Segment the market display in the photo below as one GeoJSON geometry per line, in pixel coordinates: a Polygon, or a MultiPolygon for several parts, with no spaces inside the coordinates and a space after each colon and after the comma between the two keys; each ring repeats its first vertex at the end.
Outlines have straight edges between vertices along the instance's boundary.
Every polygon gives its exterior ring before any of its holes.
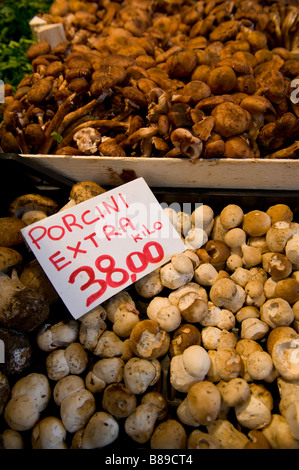
{"type": "Polygon", "coordinates": [[[298,100],[296,88],[299,74],[298,63],[298,6],[295,2],[219,1],[179,1],[138,1],[112,2],[54,1],[48,14],[41,15],[48,24],[59,23],[64,25],[67,42],[58,45],[52,49],[47,41],[40,41],[29,47],[27,56],[32,65],[32,73],[20,81],[15,94],[10,86],[6,86],[6,97],[1,128],[1,147],[4,152],[35,154],[156,157],[181,157],[193,160],[228,157],[233,158],[298,158],[298,100]]]}
{"type": "Polygon", "coordinates": [[[299,301],[298,256],[298,224],[292,208],[284,203],[272,204],[266,209],[246,210],[236,203],[228,203],[217,214],[210,204],[198,205],[191,214],[175,211],[170,207],[164,209],[187,246],[182,254],[174,254],[169,262],[150,273],[75,321],[66,308],[60,305],[58,297],[37,261],[23,252],[24,244],[18,237],[20,227],[48,216],[45,207],[50,208],[51,213],[103,193],[103,188],[91,182],[84,182],[73,185],[69,198],[62,207],[50,198],[25,193],[11,202],[7,210],[8,216],[0,218],[0,223],[11,229],[11,243],[3,229],[4,249],[15,255],[10,263],[3,263],[0,280],[6,287],[0,291],[0,338],[6,345],[6,361],[1,366],[1,444],[2,448],[65,449],[121,448],[156,449],[297,449],[299,445],[298,405],[299,401],[298,336],[299,301]]]}
{"type": "MultiPolygon", "coordinates": [[[[64,201],[28,191],[1,203],[0,219],[0,449],[102,449],[109,450],[210,449],[299,449],[299,233],[298,208],[281,201],[262,206],[258,200],[249,207],[244,199],[209,203],[197,196],[192,211],[163,208],[187,247],[183,253],[173,253],[172,259],[75,320],[24,241],[21,229],[107,191],[94,181],[75,182],[64,201]]],[[[49,25],[63,25],[67,41],[52,47],[44,38],[30,45],[26,56],[33,69],[15,86],[5,84],[5,100],[0,105],[0,151],[5,154],[69,156],[86,156],[167,158],[186,159],[297,159],[299,154],[299,10],[297,1],[148,0],[54,0],[48,12],[37,16],[49,25]]]]}

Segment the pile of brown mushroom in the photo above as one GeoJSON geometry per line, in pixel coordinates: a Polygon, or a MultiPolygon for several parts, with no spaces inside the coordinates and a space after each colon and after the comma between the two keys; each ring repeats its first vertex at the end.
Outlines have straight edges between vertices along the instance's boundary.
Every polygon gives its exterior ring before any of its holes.
{"type": "Polygon", "coordinates": [[[30,47],[26,56],[32,63],[32,74],[24,77],[15,93],[7,84],[5,103],[2,107],[3,119],[0,130],[2,152],[37,154],[155,157],[210,158],[298,158],[299,109],[296,89],[299,73],[299,10],[296,0],[275,1],[239,0],[229,1],[217,0],[115,1],[105,0],[97,2],[64,0],[54,2],[44,19],[50,23],[63,23],[68,41],[51,50],[48,42],[42,41],[30,47]]]}
{"type": "MultiPolygon", "coordinates": [[[[20,228],[33,219],[42,218],[60,209],[54,201],[26,193],[10,203],[8,216],[0,218],[0,225],[10,242],[3,243],[1,261],[9,253],[15,256],[1,265],[0,338],[5,344],[6,362],[0,365],[0,446],[5,448],[87,449],[126,444],[126,448],[173,449],[248,449],[252,448],[299,449],[299,359],[299,226],[290,207],[285,204],[275,204],[264,210],[245,211],[235,203],[227,204],[217,215],[210,205],[201,204],[190,214],[164,209],[187,245],[183,253],[173,255],[170,261],[75,321],[61,302],[36,260],[29,260],[20,237],[20,228]]],[[[73,205],[103,192],[103,188],[92,182],[74,184],[67,205],[73,205]]]]}

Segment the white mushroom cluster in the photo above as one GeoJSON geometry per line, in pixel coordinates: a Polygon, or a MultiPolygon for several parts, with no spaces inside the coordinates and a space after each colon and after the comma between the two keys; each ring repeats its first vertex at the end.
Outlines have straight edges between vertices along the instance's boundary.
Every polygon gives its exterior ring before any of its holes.
{"type": "Polygon", "coordinates": [[[32,449],[89,449],[117,445],[123,438],[128,445],[154,449],[233,449],[270,448],[274,449],[299,448],[299,248],[296,244],[299,227],[289,206],[277,203],[266,210],[253,210],[246,212],[237,204],[228,204],[216,216],[211,207],[204,205],[189,216],[183,213],[171,215],[184,241],[189,237],[185,252],[171,256],[170,261],[76,320],[71,319],[67,313],[57,322],[52,314],[32,331],[35,342],[32,354],[38,354],[39,371],[31,367],[18,378],[18,374],[2,375],[0,391],[3,397],[1,412],[6,425],[0,435],[0,446],[4,448],[24,448],[23,432],[29,433],[32,449]],[[201,228],[206,234],[203,242],[190,246],[190,231],[201,228]]]}

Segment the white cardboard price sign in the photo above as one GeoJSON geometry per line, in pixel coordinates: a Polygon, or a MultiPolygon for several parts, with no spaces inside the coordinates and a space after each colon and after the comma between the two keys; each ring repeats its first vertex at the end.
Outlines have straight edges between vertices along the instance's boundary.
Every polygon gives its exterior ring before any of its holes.
{"type": "Polygon", "coordinates": [[[59,295],[74,318],[78,318],[142,277],[169,261],[173,254],[183,252],[187,248],[143,178],[139,178],[133,181],[81,203],[69,209],[66,209],[22,229],[23,236],[59,295]]]}

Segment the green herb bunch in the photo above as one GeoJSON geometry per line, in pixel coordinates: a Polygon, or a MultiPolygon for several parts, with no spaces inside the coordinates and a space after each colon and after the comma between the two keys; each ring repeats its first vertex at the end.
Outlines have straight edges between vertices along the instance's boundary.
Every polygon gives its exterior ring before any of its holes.
{"type": "Polygon", "coordinates": [[[2,0],[0,3],[0,79],[16,88],[18,84],[25,75],[31,73],[31,66],[26,57],[26,53],[30,45],[34,42],[32,36],[29,24],[30,20],[38,13],[48,12],[53,0],[21,0],[17,1],[9,0],[2,0]]]}

